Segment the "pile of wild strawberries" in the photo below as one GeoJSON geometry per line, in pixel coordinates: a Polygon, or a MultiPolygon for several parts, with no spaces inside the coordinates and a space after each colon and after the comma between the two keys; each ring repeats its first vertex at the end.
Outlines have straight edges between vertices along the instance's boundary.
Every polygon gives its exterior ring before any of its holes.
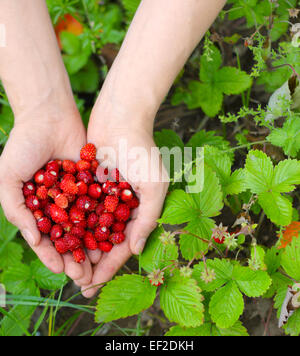
{"type": "Polygon", "coordinates": [[[110,170],[101,167],[96,159],[96,148],[93,144],[89,143],[80,150],[80,160],[76,163],[70,160],[53,160],[37,172],[31,181],[24,183],[23,190],[26,206],[33,212],[39,231],[49,236],[59,254],[64,254],[71,251],[76,262],[81,263],[85,261],[85,253],[84,248],[88,250],[95,250],[99,249],[104,252],[109,252],[114,245],[122,243],[125,239],[124,231],[127,223],[130,218],[131,210],[139,206],[139,201],[128,182],[123,181],[118,169],[110,170]],[[99,181],[96,176],[97,168],[99,181]]]}

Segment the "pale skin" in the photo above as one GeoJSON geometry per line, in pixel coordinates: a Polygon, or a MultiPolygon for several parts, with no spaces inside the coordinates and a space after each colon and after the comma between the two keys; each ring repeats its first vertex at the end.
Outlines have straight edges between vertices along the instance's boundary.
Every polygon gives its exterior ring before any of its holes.
{"type": "MultiPolygon", "coordinates": [[[[143,0],[136,14],[117,57],[107,77],[92,112],[87,134],[83,126],[75,104],[66,71],[64,67],[44,0],[27,1],[23,0],[0,0],[0,23],[6,24],[7,46],[0,49],[0,75],[15,116],[15,124],[0,160],[0,202],[8,219],[20,229],[25,239],[44,264],[55,273],[64,272],[80,286],[85,297],[93,297],[101,284],[110,280],[132,254],[139,254],[143,249],[148,236],[155,227],[160,214],[168,187],[168,182],[131,182],[140,199],[140,205],[126,229],[127,238],[124,243],[114,247],[110,253],[101,255],[100,251],[89,253],[87,261],[82,265],[74,263],[71,255],[60,256],[46,237],[41,237],[31,212],[26,209],[22,192],[22,182],[29,180],[35,172],[49,160],[55,158],[78,159],[80,149],[87,141],[94,143],[100,152],[101,147],[112,146],[117,152],[120,139],[126,139],[128,147],[141,146],[148,152],[155,146],[153,139],[153,123],[158,109],[177,75],[200,40],[224,5],[226,0],[163,0],[143,0]]],[[[160,166],[158,173],[165,178],[164,168],[160,166]]],[[[134,163],[128,160],[128,167],[134,163]]],[[[149,167],[138,167],[142,170],[149,167]]]]}

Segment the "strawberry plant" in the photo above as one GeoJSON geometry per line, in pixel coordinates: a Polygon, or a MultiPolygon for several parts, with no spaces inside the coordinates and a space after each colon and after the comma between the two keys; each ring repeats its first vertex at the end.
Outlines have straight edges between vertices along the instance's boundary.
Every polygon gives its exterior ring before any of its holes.
{"type": "MultiPolygon", "coordinates": [[[[98,296],[89,302],[82,298],[79,291],[65,275],[51,273],[26,245],[16,227],[8,222],[0,209],[0,282],[6,289],[6,307],[1,307],[0,335],[77,335],[79,322],[83,330],[82,335],[138,335],[197,336],[300,335],[300,220],[299,216],[300,154],[300,87],[299,4],[297,0],[282,1],[260,0],[230,0],[176,79],[157,116],[154,137],[170,177],[170,185],[157,227],[150,235],[143,253],[130,259],[114,278],[103,285],[98,296]]],[[[117,53],[140,1],[136,0],[102,1],[56,0],[47,2],[63,58],[82,119],[87,124],[93,104],[117,53]]],[[[40,230],[49,235],[52,241],[60,239],[63,233],[59,224],[52,224],[37,205],[45,193],[50,196],[57,210],[64,211],[69,203],[64,193],[78,195],[73,216],[76,221],[82,210],[89,209],[91,202],[100,198],[99,187],[85,171],[96,169],[86,164],[96,156],[91,145],[77,163],[66,160],[62,163],[64,174],[76,174],[76,183],[67,179],[59,184],[63,194],[58,195],[51,176],[45,177],[39,170],[34,178],[34,188],[27,182],[23,189],[27,207],[33,211],[40,230]],[[36,190],[32,200],[32,189],[36,190]]],[[[135,209],[139,202],[124,181],[120,191],[112,193],[110,184],[100,186],[106,198],[87,218],[84,242],[86,248],[92,250],[99,248],[109,254],[112,246],[123,242],[125,223],[128,219],[128,201],[135,209]]],[[[13,114],[1,85],[0,92],[0,143],[2,152],[13,125],[13,114]]],[[[44,171],[55,171],[53,162],[49,162],[44,171]]],[[[82,249],[74,258],[82,263],[82,249]]],[[[57,211],[52,212],[52,219],[61,217],[57,211]]],[[[64,254],[64,244],[56,247],[64,254]]],[[[77,227],[76,234],[83,232],[77,227]]]]}

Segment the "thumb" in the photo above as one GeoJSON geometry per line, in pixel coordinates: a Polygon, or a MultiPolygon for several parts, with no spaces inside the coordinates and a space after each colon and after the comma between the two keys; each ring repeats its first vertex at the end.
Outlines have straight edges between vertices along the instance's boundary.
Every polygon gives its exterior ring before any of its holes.
{"type": "Polygon", "coordinates": [[[2,181],[0,191],[0,201],[6,217],[9,222],[16,226],[20,229],[21,233],[30,246],[36,246],[40,243],[41,235],[37,228],[35,219],[32,213],[25,205],[25,200],[22,191],[22,182],[15,184],[7,184],[2,181]]]}

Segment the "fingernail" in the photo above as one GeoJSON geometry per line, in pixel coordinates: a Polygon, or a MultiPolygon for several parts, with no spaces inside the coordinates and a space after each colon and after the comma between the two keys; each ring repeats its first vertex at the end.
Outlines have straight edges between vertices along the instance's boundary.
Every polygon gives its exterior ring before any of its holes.
{"type": "Polygon", "coordinates": [[[25,230],[21,231],[21,233],[24,238],[28,243],[30,245],[35,245],[35,240],[32,234],[29,230],[25,230]]]}
{"type": "Polygon", "coordinates": [[[137,255],[141,253],[142,253],[146,243],[146,239],[140,239],[137,243],[135,247],[136,253],[137,255]]]}

